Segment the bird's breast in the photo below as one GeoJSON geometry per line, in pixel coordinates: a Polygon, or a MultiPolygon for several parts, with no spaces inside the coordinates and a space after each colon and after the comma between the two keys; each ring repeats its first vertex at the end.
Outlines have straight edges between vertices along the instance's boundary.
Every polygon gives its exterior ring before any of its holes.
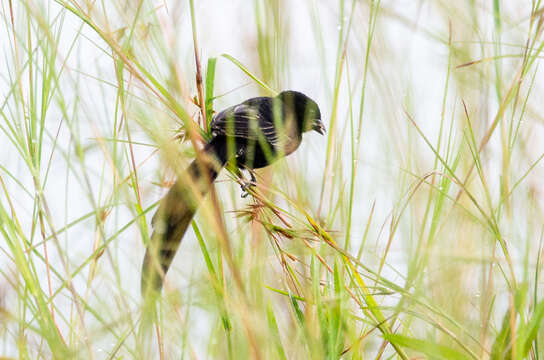
{"type": "Polygon", "coordinates": [[[277,152],[286,155],[286,156],[294,152],[300,146],[301,140],[301,139],[297,137],[295,138],[288,138],[284,141],[283,145],[282,143],[278,144],[278,147],[277,152]]]}

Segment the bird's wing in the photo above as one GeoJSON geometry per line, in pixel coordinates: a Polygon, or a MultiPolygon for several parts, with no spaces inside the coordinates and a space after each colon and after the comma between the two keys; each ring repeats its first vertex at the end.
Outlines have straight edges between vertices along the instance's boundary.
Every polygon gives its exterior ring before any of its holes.
{"type": "Polygon", "coordinates": [[[258,125],[260,116],[258,110],[248,105],[243,104],[239,104],[222,111],[215,116],[211,123],[211,130],[214,135],[223,135],[231,137],[251,138],[253,135],[251,131],[251,128],[258,125]]]}
{"type": "Polygon", "coordinates": [[[249,140],[258,140],[262,135],[270,145],[275,145],[280,141],[281,137],[276,130],[273,120],[272,100],[268,98],[255,98],[246,101],[238,105],[233,106],[222,111],[215,116],[211,123],[211,129],[214,136],[223,135],[228,137],[241,138],[249,140]]]}

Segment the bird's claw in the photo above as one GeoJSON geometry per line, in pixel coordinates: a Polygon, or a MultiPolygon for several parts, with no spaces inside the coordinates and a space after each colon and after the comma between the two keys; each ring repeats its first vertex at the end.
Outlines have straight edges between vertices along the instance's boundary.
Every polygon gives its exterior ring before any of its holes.
{"type": "Polygon", "coordinates": [[[246,168],[245,170],[249,172],[251,179],[248,181],[244,179],[242,181],[241,187],[242,193],[241,198],[245,198],[250,195],[249,194],[248,189],[257,185],[257,181],[254,172],[250,169],[246,168]]]}
{"type": "Polygon", "coordinates": [[[240,197],[245,198],[250,195],[249,194],[248,189],[257,185],[255,181],[251,180],[249,181],[243,180],[243,182],[241,186],[242,193],[240,197]]]}

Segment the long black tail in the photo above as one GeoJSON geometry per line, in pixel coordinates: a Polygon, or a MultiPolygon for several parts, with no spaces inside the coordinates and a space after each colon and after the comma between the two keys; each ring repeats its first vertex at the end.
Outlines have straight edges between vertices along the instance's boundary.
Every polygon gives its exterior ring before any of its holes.
{"type": "Polygon", "coordinates": [[[160,292],[164,277],[167,272],[184,235],[202,199],[206,195],[219,172],[227,161],[226,151],[223,139],[216,138],[206,145],[201,156],[190,164],[183,177],[179,178],[162,200],[152,220],[154,230],[148,247],[146,251],[142,267],[141,284],[141,290],[144,297],[151,292],[160,292]]]}

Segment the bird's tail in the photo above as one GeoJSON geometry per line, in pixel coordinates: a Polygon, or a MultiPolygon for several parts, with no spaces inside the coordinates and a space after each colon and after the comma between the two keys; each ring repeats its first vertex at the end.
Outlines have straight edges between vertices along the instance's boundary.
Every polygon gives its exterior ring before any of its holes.
{"type": "Polygon", "coordinates": [[[164,277],[167,272],[184,235],[202,199],[206,195],[219,172],[223,168],[227,161],[226,151],[222,147],[223,142],[216,138],[206,145],[201,155],[190,164],[183,176],[179,178],[162,200],[153,218],[152,223],[154,230],[148,247],[146,251],[142,267],[141,284],[142,295],[146,298],[153,293],[160,293],[164,277]]]}

